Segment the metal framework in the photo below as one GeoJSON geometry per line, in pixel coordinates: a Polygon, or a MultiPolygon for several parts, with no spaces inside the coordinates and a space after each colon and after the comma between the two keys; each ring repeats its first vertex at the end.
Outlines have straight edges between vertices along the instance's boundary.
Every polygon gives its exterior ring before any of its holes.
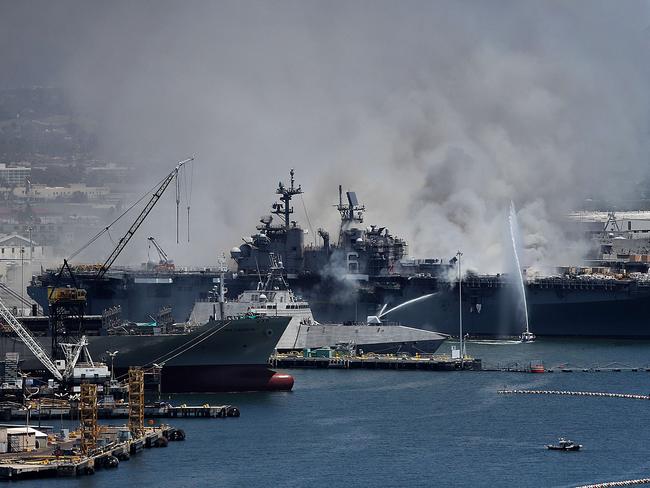
{"type": "Polygon", "coordinates": [[[49,302],[49,320],[50,324],[52,341],[51,348],[51,354],[54,359],[68,359],[65,354],[61,344],[70,343],[78,343],[81,339],[84,333],[84,318],[86,302],[85,296],[85,292],[79,293],[80,290],[72,288],[68,289],[63,288],[59,290],[70,290],[69,296],[59,296],[49,302]]]}
{"type": "Polygon", "coordinates": [[[118,244],[99,270],[97,274],[97,278],[102,278],[126,246],[137,230],[146,218],[163,194],[173,179],[177,176],[180,169],[183,165],[193,160],[195,158],[190,158],[178,163],[176,167],[165,177],[143,209],[124,236],[120,238],[118,244]]]}
{"type": "Polygon", "coordinates": [[[168,256],[157,241],[155,239],[153,236],[149,236],[151,237],[148,237],[148,241],[153,245],[157,252],[159,256],[159,262],[162,264],[170,264],[170,261],[168,256]]]}
{"type": "Polygon", "coordinates": [[[86,455],[90,454],[96,446],[98,433],[97,414],[97,384],[85,383],[81,385],[79,404],[80,426],[81,432],[80,436],[81,448],[81,452],[86,455]]]}
{"type": "Polygon", "coordinates": [[[144,434],[144,406],[145,402],[144,393],[144,371],[139,368],[131,367],[129,370],[129,429],[133,437],[137,438],[144,434]]]}
{"type": "Polygon", "coordinates": [[[290,216],[294,211],[293,207],[291,207],[290,203],[293,196],[303,193],[301,186],[295,187],[294,170],[293,167],[290,171],[290,187],[285,187],[283,183],[280,181],[276,192],[280,197],[281,203],[274,203],[272,207],[272,213],[282,217],[284,221],[284,227],[288,229],[290,226],[290,216]]]}
{"type": "Polygon", "coordinates": [[[60,381],[63,377],[56,367],[54,363],[32,335],[27,328],[23,327],[22,325],[5,306],[1,299],[0,302],[0,316],[11,328],[37,358],[56,379],[60,381]]]}

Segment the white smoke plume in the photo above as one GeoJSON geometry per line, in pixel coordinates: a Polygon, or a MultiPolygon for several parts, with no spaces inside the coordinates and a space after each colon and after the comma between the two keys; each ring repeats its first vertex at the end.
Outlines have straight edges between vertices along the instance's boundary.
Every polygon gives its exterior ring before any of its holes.
{"type": "MultiPolygon", "coordinates": [[[[505,222],[510,199],[517,205],[526,251],[524,265],[560,264],[581,258],[582,247],[567,240],[561,217],[587,197],[624,199],[646,172],[648,160],[648,8],[643,2],[583,2],[509,1],[198,2],[5,2],[0,27],[4,35],[2,84],[61,84],[77,110],[99,120],[102,157],[140,163],[143,186],[157,180],[180,159],[195,153],[194,236],[190,247],[176,247],[170,204],[154,211],[141,236],[155,235],[176,261],[212,262],[217,253],[241,242],[271,203],[278,179],[286,182],[288,169],[295,166],[314,228],[327,226],[335,236],[337,184],[355,190],[368,207],[366,222],[384,225],[410,242],[412,256],[448,258],[462,248],[466,265],[488,272],[501,271],[509,251],[505,222]]],[[[306,225],[301,203],[295,200],[296,219],[306,225]]]]}

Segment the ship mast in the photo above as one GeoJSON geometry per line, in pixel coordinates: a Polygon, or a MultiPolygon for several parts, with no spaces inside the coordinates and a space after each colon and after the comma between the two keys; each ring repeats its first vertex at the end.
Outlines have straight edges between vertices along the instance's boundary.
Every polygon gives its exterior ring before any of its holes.
{"type": "Polygon", "coordinates": [[[272,207],[272,213],[281,216],[284,221],[284,226],[287,230],[290,226],[290,216],[294,211],[293,207],[291,207],[290,202],[294,195],[302,194],[303,192],[300,185],[295,188],[294,172],[293,167],[290,171],[290,187],[287,187],[280,181],[276,193],[281,195],[280,199],[283,203],[274,203],[272,207]]]}
{"type": "Polygon", "coordinates": [[[343,232],[351,223],[363,223],[363,212],[366,210],[364,205],[359,204],[356,192],[352,191],[346,192],[348,203],[344,205],[342,195],[342,186],[339,184],[339,203],[336,207],[341,216],[341,220],[339,234],[339,245],[343,244],[341,243],[343,232]]]}

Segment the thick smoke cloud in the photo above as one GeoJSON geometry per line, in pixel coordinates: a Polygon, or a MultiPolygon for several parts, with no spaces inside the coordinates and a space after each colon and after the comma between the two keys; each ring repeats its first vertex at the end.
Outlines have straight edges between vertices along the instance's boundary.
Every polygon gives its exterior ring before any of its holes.
{"type": "MultiPolygon", "coordinates": [[[[77,109],[98,119],[103,158],[139,162],[143,183],[150,184],[188,153],[197,155],[192,205],[194,237],[190,247],[176,247],[169,202],[154,213],[142,235],[156,235],[176,261],[212,262],[218,250],[227,250],[251,232],[259,215],[268,212],[275,186],[295,166],[312,223],[336,231],[337,184],[356,190],[368,207],[367,222],[381,224],[409,239],[413,256],[449,257],[461,247],[467,263],[483,271],[500,271],[509,257],[506,223],[509,201],[516,202],[526,249],[525,264],[558,264],[581,257],[581,246],[567,241],[560,217],[587,197],[625,198],[644,174],[648,160],[647,8],[640,2],[269,2],[85,2],[3,3],[3,57],[14,69],[5,69],[1,84],[46,83],[62,85],[77,109]]],[[[306,225],[301,202],[295,201],[296,218],[306,225]]]]}

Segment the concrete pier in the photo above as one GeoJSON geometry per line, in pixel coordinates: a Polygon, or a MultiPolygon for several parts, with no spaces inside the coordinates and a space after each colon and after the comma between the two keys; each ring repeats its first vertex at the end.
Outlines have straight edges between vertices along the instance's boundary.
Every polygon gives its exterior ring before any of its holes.
{"type": "Polygon", "coordinates": [[[378,369],[448,371],[454,371],[467,370],[478,371],[482,369],[481,360],[476,358],[454,359],[447,356],[429,356],[425,357],[409,356],[382,355],[339,357],[306,357],[294,355],[285,355],[279,354],[271,357],[269,363],[272,368],[280,368],[347,369],[378,369]]]}

